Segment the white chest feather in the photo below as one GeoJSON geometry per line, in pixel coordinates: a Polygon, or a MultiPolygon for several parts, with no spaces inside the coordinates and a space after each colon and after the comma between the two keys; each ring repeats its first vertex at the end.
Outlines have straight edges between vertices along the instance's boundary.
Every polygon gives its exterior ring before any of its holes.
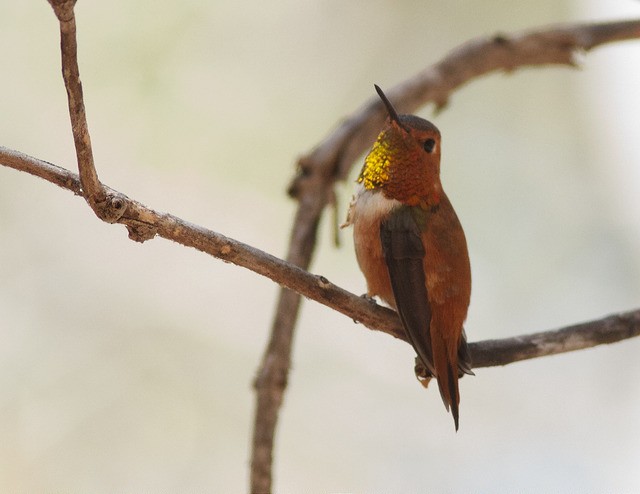
{"type": "Polygon", "coordinates": [[[398,200],[386,198],[380,190],[374,191],[365,189],[363,185],[359,183],[349,209],[347,220],[343,226],[356,225],[367,228],[376,223],[379,224],[380,220],[388,215],[393,209],[402,205],[398,200]]]}

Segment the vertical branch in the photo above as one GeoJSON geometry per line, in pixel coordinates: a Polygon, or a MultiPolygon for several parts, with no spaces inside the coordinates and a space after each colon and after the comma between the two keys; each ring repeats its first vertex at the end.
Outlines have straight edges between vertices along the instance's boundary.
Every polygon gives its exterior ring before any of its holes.
{"type": "Polygon", "coordinates": [[[271,493],[273,455],[275,432],[287,382],[292,345],[293,335],[300,307],[300,295],[287,289],[281,289],[275,316],[271,330],[271,337],[263,358],[258,375],[254,384],[257,394],[257,404],[253,432],[253,441],[251,465],[251,493],[271,493]]]}
{"type": "MultiPolygon", "coordinates": [[[[269,493],[272,488],[272,472],[274,441],[279,412],[287,384],[295,326],[299,312],[301,298],[299,294],[283,288],[280,293],[272,326],[270,339],[261,363],[254,385],[257,396],[254,424],[251,465],[250,493],[269,493]]],[[[326,203],[333,182],[309,180],[315,184],[296,194],[300,202],[292,230],[287,260],[305,270],[309,267],[316,243],[316,236],[320,216],[326,203]]]]}
{"type": "Polygon", "coordinates": [[[51,5],[60,24],[62,68],[62,72],[68,99],[69,112],[77,157],[79,174],[84,197],[99,218],[113,223],[124,211],[118,211],[114,212],[105,189],[99,181],[94,162],[84,103],[82,86],[78,66],[76,26],[74,10],[76,0],[48,0],[51,5]]]}

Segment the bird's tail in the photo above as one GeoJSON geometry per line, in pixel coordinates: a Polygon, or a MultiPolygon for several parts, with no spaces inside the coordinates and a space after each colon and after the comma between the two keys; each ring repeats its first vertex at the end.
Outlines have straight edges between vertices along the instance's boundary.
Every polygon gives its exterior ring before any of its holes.
{"type": "Polygon", "coordinates": [[[452,413],[457,432],[459,425],[459,404],[460,400],[458,382],[459,375],[458,368],[458,342],[445,339],[441,334],[432,334],[431,339],[433,354],[433,362],[435,369],[439,390],[446,409],[452,413]]]}

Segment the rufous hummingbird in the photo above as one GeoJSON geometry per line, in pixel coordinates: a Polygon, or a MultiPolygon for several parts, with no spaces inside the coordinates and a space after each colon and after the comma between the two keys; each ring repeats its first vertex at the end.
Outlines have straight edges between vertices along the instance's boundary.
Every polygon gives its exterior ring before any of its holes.
{"type": "Polygon", "coordinates": [[[463,326],[470,301],[471,283],[470,265],[465,235],[458,218],[442,187],[440,178],[441,136],[437,127],[428,121],[414,115],[399,115],[377,84],[376,89],[388,112],[387,122],[366,158],[357,181],[357,188],[344,226],[353,225],[356,257],[367,283],[367,297],[377,296],[397,310],[406,333],[426,372],[423,378],[436,377],[444,405],[453,415],[456,431],[459,425],[459,393],[458,380],[462,373],[473,374],[463,326]]]}

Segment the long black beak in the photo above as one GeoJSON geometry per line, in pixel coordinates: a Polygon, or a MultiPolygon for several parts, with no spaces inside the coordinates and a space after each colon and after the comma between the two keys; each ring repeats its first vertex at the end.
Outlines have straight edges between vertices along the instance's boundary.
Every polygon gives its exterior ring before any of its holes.
{"type": "Polygon", "coordinates": [[[395,109],[382,90],[377,84],[373,84],[377,92],[384,104],[391,120],[395,122],[402,127],[403,127],[399,119],[399,117],[395,109]]]}

